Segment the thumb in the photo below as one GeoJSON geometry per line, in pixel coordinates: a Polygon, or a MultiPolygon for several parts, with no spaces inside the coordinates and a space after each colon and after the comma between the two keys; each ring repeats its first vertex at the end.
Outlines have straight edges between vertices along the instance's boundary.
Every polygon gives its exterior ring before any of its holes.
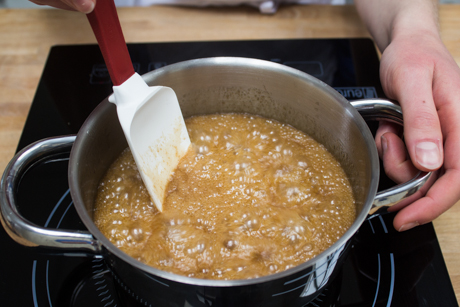
{"type": "Polygon", "coordinates": [[[67,2],[69,6],[71,6],[76,10],[87,14],[92,12],[95,6],[96,2],[96,0],[65,0],[65,2],[67,2]]]}

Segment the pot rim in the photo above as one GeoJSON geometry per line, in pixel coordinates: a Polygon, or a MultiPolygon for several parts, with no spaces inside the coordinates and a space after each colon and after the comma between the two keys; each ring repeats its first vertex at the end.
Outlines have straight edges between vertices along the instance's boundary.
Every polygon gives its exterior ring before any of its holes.
{"type": "Polygon", "coordinates": [[[168,280],[181,283],[199,286],[226,287],[243,286],[268,282],[300,272],[329,256],[346,244],[358,230],[368,216],[369,211],[377,192],[379,177],[379,164],[377,150],[373,137],[365,121],[354,107],[341,95],[334,89],[320,80],[296,69],[278,63],[257,59],[233,57],[211,57],[180,62],[163,67],[147,73],[141,77],[150,85],[157,75],[164,74],[169,74],[189,68],[208,66],[223,66],[265,69],[296,77],[323,89],[343,107],[346,114],[352,118],[362,133],[363,138],[373,141],[365,143],[370,154],[371,168],[371,180],[367,197],[362,208],[351,227],[333,244],[323,252],[311,259],[293,268],[277,273],[251,279],[237,280],[221,280],[193,278],[160,270],[143,263],[133,258],[119,249],[106,238],[95,225],[85,208],[80,194],[76,192],[79,188],[73,177],[73,167],[77,167],[78,163],[72,163],[75,152],[74,148],[78,148],[84,137],[86,126],[103,110],[109,106],[108,97],[100,103],[90,115],[80,129],[70,155],[69,172],[69,186],[76,210],[84,224],[94,237],[101,242],[105,249],[119,258],[146,273],[168,280]]]}

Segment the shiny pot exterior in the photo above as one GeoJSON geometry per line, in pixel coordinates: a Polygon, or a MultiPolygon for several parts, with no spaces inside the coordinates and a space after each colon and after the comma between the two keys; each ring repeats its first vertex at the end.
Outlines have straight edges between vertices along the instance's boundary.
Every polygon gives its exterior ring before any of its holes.
{"type": "Polygon", "coordinates": [[[203,281],[191,279],[187,280],[181,279],[163,278],[156,274],[150,273],[136,265],[131,264],[111,253],[105,257],[108,262],[115,280],[121,290],[129,294],[142,305],[149,306],[233,306],[303,306],[316,299],[340,271],[341,265],[346,259],[349,249],[349,243],[329,254],[326,254],[301,270],[277,276],[270,276],[249,280],[230,281],[224,282],[220,281],[203,281]]]}
{"type": "Polygon", "coordinates": [[[319,257],[300,266],[278,274],[250,280],[227,281],[201,280],[179,276],[155,269],[138,262],[120,251],[102,235],[92,221],[97,187],[108,167],[127,145],[117,119],[115,106],[105,101],[97,108],[82,127],[72,150],[69,174],[71,194],[78,212],[90,232],[101,242],[110,255],[108,259],[115,275],[127,290],[151,304],[182,306],[187,302],[193,306],[197,304],[231,306],[238,304],[250,305],[301,306],[316,296],[328,280],[347,242],[366,217],[376,194],[379,175],[378,157],[373,138],[361,116],[342,96],[322,82],[296,70],[274,63],[256,60],[231,58],[214,58],[179,63],[144,75],[145,80],[151,85],[161,85],[173,88],[178,97],[184,117],[195,115],[229,112],[240,112],[256,114],[288,123],[312,136],[326,146],[343,165],[352,183],[357,205],[357,220],[345,236],[319,257]]]}
{"type": "Polygon", "coordinates": [[[376,147],[372,136],[363,118],[355,107],[371,119],[386,119],[401,123],[402,119],[399,107],[388,101],[363,102],[352,105],[336,91],[324,83],[300,71],[275,63],[253,59],[237,58],[207,58],[178,63],[151,72],[143,76],[149,85],[161,85],[173,88],[178,97],[184,117],[195,115],[231,112],[241,112],[260,115],[287,123],[305,132],[323,144],[341,163],[351,182],[357,206],[356,220],[349,230],[335,243],[320,255],[296,267],[280,273],[253,279],[228,281],[195,279],[161,271],[135,260],[114,246],[99,230],[93,222],[94,203],[98,185],[110,165],[127,146],[123,132],[119,124],[115,106],[106,99],[94,110],[75,137],[65,137],[45,140],[31,145],[16,155],[5,171],[1,183],[0,205],[1,221],[10,236],[23,245],[52,247],[64,250],[78,250],[91,255],[102,256],[106,259],[118,284],[142,304],[146,306],[302,306],[315,298],[334,277],[345,257],[350,240],[363,222],[379,208],[389,206],[417,192],[429,178],[429,174],[416,178],[405,185],[376,194],[379,177],[379,165],[376,147]],[[89,232],[51,230],[38,227],[24,219],[18,212],[15,202],[15,192],[23,172],[41,158],[67,150],[72,147],[69,165],[69,186],[75,208],[89,232]]]}

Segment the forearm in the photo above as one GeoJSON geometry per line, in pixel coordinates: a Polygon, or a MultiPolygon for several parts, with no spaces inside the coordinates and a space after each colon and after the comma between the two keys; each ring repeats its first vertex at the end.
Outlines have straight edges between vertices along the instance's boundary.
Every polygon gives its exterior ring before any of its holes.
{"type": "Polygon", "coordinates": [[[423,33],[427,35],[435,35],[439,36],[437,12],[437,0],[355,0],[355,4],[360,15],[381,51],[385,49],[391,41],[399,36],[405,36],[423,33]]]}

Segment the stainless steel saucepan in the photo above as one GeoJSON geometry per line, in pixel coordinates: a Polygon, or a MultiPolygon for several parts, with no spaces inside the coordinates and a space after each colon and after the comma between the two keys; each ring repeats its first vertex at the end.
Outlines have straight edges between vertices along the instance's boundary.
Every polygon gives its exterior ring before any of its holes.
{"type": "Polygon", "coordinates": [[[341,163],[351,182],[357,205],[357,217],[350,229],[335,243],[320,255],[296,267],[280,273],[253,279],[224,281],[196,279],[177,275],[150,267],[132,258],[114,246],[99,230],[93,222],[94,203],[98,184],[109,166],[127,145],[118,121],[115,106],[106,99],[92,112],[76,136],[66,136],[43,140],[29,146],[17,154],[7,167],[1,181],[1,221],[9,235],[22,245],[51,247],[67,251],[79,251],[93,257],[104,257],[119,285],[146,306],[302,306],[315,298],[335,275],[344,259],[349,243],[364,221],[379,213],[380,209],[388,207],[412,196],[418,198],[422,186],[428,181],[431,173],[422,173],[408,183],[377,193],[379,177],[379,159],[373,137],[363,118],[388,120],[402,124],[402,115],[399,106],[387,100],[363,100],[350,103],[335,90],[312,76],[280,64],[255,59],[223,57],[193,60],[174,64],[151,72],[143,76],[146,82],[151,86],[159,84],[173,88],[177,95],[184,116],[228,112],[240,112],[256,114],[288,123],[310,135],[323,144],[341,163]],[[38,161],[71,149],[68,176],[71,195],[77,212],[89,231],[52,230],[39,227],[24,219],[19,213],[15,203],[17,187],[24,173],[38,161]]]}

